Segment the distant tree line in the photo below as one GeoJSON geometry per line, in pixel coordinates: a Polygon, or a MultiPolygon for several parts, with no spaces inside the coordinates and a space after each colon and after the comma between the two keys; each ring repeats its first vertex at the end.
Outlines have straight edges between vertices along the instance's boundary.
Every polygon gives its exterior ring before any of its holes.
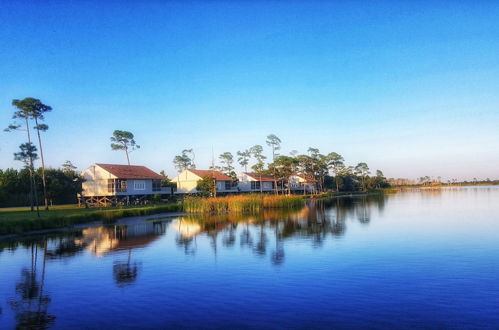
{"type": "MultiPolygon", "coordinates": [[[[77,195],[82,190],[81,186],[82,180],[72,163],[68,161],[59,169],[47,168],[45,170],[47,197],[48,204],[73,204],[77,202],[77,195]]],[[[0,170],[0,207],[12,207],[29,205],[31,196],[30,182],[31,178],[30,170],[27,167],[20,170],[9,168],[10,169],[0,170]]],[[[41,177],[43,169],[39,168],[33,172],[37,186],[35,188],[38,200],[43,200],[43,190],[41,177]]]]}
{"type": "Polygon", "coordinates": [[[435,177],[427,176],[418,177],[417,180],[412,180],[404,178],[391,178],[387,180],[393,186],[403,187],[404,186],[434,186],[457,185],[499,185],[499,179],[492,179],[488,178],[484,179],[477,179],[476,177],[471,180],[459,180],[455,178],[448,179],[444,179],[440,176],[435,177]]]}

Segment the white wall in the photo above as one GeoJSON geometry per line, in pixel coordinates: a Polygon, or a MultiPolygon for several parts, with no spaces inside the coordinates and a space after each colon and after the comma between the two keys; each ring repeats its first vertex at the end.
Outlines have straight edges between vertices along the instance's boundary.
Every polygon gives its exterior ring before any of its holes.
{"type": "MultiPolygon", "coordinates": [[[[199,180],[203,179],[188,170],[184,170],[177,176],[172,179],[172,182],[175,182],[177,185],[177,193],[188,193],[190,194],[198,192],[196,188],[199,180]]],[[[216,188],[218,192],[237,192],[237,186],[229,190],[225,189],[225,181],[221,181],[217,180],[216,183],[216,188]]]]}
{"type": "Polygon", "coordinates": [[[82,194],[84,196],[111,196],[115,194],[109,193],[107,187],[107,180],[116,178],[115,176],[96,165],[93,165],[81,173],[85,181],[82,184],[83,191],[82,194]]]}

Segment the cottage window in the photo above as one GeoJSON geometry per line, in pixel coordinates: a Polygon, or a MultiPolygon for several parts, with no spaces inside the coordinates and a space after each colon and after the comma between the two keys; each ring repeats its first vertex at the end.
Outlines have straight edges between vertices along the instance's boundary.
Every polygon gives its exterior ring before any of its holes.
{"type": "Polygon", "coordinates": [[[145,190],[145,181],[143,180],[135,180],[134,183],[134,190],[145,190]]]}
{"type": "Polygon", "coordinates": [[[260,181],[251,181],[251,189],[254,190],[259,190],[261,185],[260,181]]]}
{"type": "Polygon", "coordinates": [[[232,188],[232,181],[225,181],[225,190],[231,190],[232,188]]]}
{"type": "Polygon", "coordinates": [[[115,191],[115,185],[114,181],[116,180],[112,179],[108,179],[107,181],[107,185],[108,193],[114,193],[115,191]]]}
{"type": "Polygon", "coordinates": [[[116,185],[116,191],[119,192],[127,192],[127,180],[123,179],[119,179],[121,180],[117,180],[116,185]]]}
{"type": "Polygon", "coordinates": [[[152,185],[152,190],[155,191],[161,191],[161,180],[153,180],[152,185]]]}

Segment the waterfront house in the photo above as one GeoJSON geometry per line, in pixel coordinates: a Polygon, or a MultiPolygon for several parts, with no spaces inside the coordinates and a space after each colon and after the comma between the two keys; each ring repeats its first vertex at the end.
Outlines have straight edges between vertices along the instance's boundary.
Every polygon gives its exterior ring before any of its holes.
{"type": "Polygon", "coordinates": [[[275,183],[275,178],[270,175],[254,173],[244,172],[238,175],[238,181],[239,179],[238,185],[239,191],[244,192],[270,192],[274,191],[275,183]]]}
{"type": "Polygon", "coordinates": [[[318,190],[318,181],[315,179],[311,177],[301,174],[296,174],[291,176],[289,180],[290,186],[290,190],[295,193],[316,193],[318,190]]]}
{"type": "Polygon", "coordinates": [[[237,186],[234,183],[232,178],[218,171],[212,170],[206,170],[188,169],[184,170],[175,177],[171,181],[177,184],[177,193],[182,194],[190,194],[197,193],[197,186],[199,181],[205,178],[212,178],[215,180],[215,184],[217,193],[231,193],[238,192],[237,186]]]}
{"type": "Polygon", "coordinates": [[[147,200],[152,198],[154,194],[165,195],[169,195],[172,193],[171,188],[161,187],[162,176],[155,172],[144,166],[127,165],[105,164],[97,163],[86,169],[82,174],[84,181],[82,185],[83,190],[81,195],[80,202],[93,205],[126,204],[147,200]]]}

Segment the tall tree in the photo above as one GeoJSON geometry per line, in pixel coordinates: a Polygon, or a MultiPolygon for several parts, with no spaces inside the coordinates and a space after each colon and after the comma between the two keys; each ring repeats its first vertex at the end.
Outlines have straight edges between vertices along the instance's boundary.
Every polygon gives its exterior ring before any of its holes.
{"type": "Polygon", "coordinates": [[[194,159],[194,154],[193,149],[185,149],[183,150],[182,150],[181,154],[174,157],[173,161],[174,165],[178,170],[180,172],[187,169],[195,168],[194,159]]]}
{"type": "Polygon", "coordinates": [[[43,149],[41,137],[40,132],[44,132],[48,130],[48,125],[38,122],[44,120],[45,113],[49,112],[53,109],[50,106],[43,104],[39,99],[28,98],[23,100],[24,101],[28,100],[32,104],[31,117],[35,120],[35,125],[34,129],[36,130],[39,144],[41,160],[42,168],[42,184],[43,188],[45,209],[48,210],[48,203],[47,190],[45,170],[45,166],[43,149]]]}
{"type": "Polygon", "coordinates": [[[319,191],[323,190],[325,178],[328,172],[327,158],[328,157],[320,153],[319,149],[310,147],[308,150],[309,155],[307,160],[306,158],[306,174],[311,176],[318,181],[319,185],[319,191]]]}
{"type": "Polygon", "coordinates": [[[77,168],[70,160],[66,160],[61,166],[62,168],[64,173],[71,173],[71,174],[75,173],[77,168]]]}
{"type": "Polygon", "coordinates": [[[39,212],[37,191],[36,190],[36,182],[34,174],[34,170],[33,161],[38,157],[36,153],[37,149],[32,143],[25,143],[20,145],[20,151],[14,154],[14,159],[23,162],[26,168],[29,168],[31,180],[30,185],[30,195],[31,207],[33,210],[33,202],[35,203],[38,216],[40,216],[39,212]]]}
{"type": "Polygon", "coordinates": [[[361,180],[362,185],[362,189],[365,190],[366,188],[366,181],[370,173],[369,167],[368,166],[365,162],[361,162],[356,165],[354,169],[355,173],[361,180]]]}
{"type": "MultiPolygon", "coordinates": [[[[266,144],[272,149],[272,162],[275,162],[277,156],[276,151],[280,149],[280,145],[281,141],[275,134],[271,134],[267,136],[266,144]]],[[[269,169],[271,170],[272,174],[274,177],[274,188],[275,194],[278,194],[277,177],[277,173],[275,172],[275,168],[269,169]]]]}
{"type": "Polygon", "coordinates": [[[344,159],[341,155],[335,152],[331,152],[326,156],[327,158],[327,164],[329,169],[331,169],[334,174],[335,178],[336,191],[339,191],[340,176],[344,169],[345,168],[344,159]]]}
{"type": "Polygon", "coordinates": [[[287,156],[278,156],[275,161],[269,164],[269,170],[271,170],[275,177],[279,179],[282,183],[283,190],[286,183],[287,189],[289,195],[291,191],[291,184],[290,179],[292,175],[296,174],[298,164],[298,160],[296,158],[287,156]]]}
{"type": "Polygon", "coordinates": [[[234,182],[235,181],[237,180],[237,176],[234,170],[235,170],[234,165],[233,167],[234,159],[233,154],[229,152],[225,152],[218,156],[221,164],[221,171],[232,178],[234,182]]]}
{"type": "Polygon", "coordinates": [[[140,146],[136,144],[133,133],[129,132],[130,131],[115,130],[112,137],[110,138],[111,142],[111,146],[112,150],[124,150],[126,154],[128,165],[130,165],[129,153],[135,150],[140,148],[140,146]]]}
{"type": "Polygon", "coordinates": [[[389,186],[389,185],[382,171],[380,170],[376,170],[376,175],[369,180],[370,182],[370,186],[378,189],[381,188],[385,188],[389,186]]]}
{"type": "Polygon", "coordinates": [[[247,172],[247,167],[249,163],[249,159],[251,158],[251,151],[247,149],[246,150],[237,152],[238,158],[238,163],[243,167],[244,167],[245,172],[247,172]]]}
{"type": "Polygon", "coordinates": [[[272,160],[275,161],[276,153],[277,150],[280,150],[280,145],[282,141],[274,134],[271,134],[267,136],[266,144],[272,149],[272,156],[273,156],[272,160]]]}
{"type": "MultiPolygon", "coordinates": [[[[26,125],[26,131],[28,135],[28,143],[31,143],[31,140],[28,122],[29,119],[33,119],[35,123],[34,129],[36,130],[37,134],[40,153],[42,166],[42,182],[44,198],[45,209],[48,210],[48,203],[45,170],[45,166],[43,148],[40,132],[48,131],[48,125],[39,122],[44,120],[44,114],[52,110],[52,107],[44,104],[38,99],[30,97],[28,97],[21,100],[15,99],[12,101],[12,105],[18,109],[14,114],[13,119],[21,119],[25,121],[26,125]]],[[[21,125],[17,124],[11,124],[6,130],[15,130],[20,129],[21,125]]]]}
{"type": "MultiPolygon", "coordinates": [[[[9,132],[18,130],[25,131],[27,135],[28,144],[31,145],[31,137],[29,124],[29,120],[32,116],[32,109],[31,102],[26,101],[26,99],[22,100],[14,99],[11,104],[18,109],[15,111],[12,118],[15,122],[9,125],[5,130],[5,131],[9,132]],[[23,124],[18,123],[17,120],[24,122],[23,124]],[[20,128],[25,124],[25,129],[20,128]]],[[[29,159],[30,167],[30,181],[33,182],[34,178],[34,159],[29,159]]],[[[31,211],[34,211],[32,189],[30,201],[31,211]]]]}
{"type": "Polygon", "coordinates": [[[255,158],[256,162],[251,168],[252,168],[252,170],[259,174],[260,178],[259,177],[260,185],[260,190],[261,194],[263,192],[263,188],[261,176],[263,171],[264,171],[265,164],[264,162],[266,158],[263,154],[263,147],[260,145],[254,145],[254,146],[250,148],[251,155],[255,158]]]}

